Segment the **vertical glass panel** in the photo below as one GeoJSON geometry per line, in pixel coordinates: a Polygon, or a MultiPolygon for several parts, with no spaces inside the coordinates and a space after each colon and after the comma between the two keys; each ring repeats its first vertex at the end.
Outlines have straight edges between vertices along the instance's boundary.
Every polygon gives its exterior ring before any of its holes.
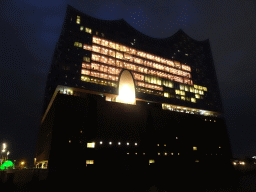
{"type": "Polygon", "coordinates": [[[121,59],[123,59],[123,53],[119,52],[116,52],[116,58],[121,59]]]}
{"type": "Polygon", "coordinates": [[[116,44],[113,42],[109,42],[109,47],[113,49],[116,49],[116,44]]]}
{"type": "Polygon", "coordinates": [[[101,56],[100,61],[100,62],[105,63],[109,62],[108,61],[108,57],[101,56]]]}
{"type": "Polygon", "coordinates": [[[115,51],[111,50],[109,50],[109,56],[115,57],[115,51]]]}

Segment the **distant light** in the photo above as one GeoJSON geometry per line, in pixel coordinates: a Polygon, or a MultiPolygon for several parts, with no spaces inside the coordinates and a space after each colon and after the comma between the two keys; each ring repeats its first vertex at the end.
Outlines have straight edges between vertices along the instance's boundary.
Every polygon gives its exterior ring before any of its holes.
{"type": "Polygon", "coordinates": [[[111,143],[113,142],[109,142],[109,145],[113,144],[111,143]]]}
{"type": "Polygon", "coordinates": [[[126,144],[129,145],[129,143],[126,144]]]}
{"type": "Polygon", "coordinates": [[[255,159],[256,159],[256,156],[251,157],[255,159]]]}
{"type": "Polygon", "coordinates": [[[121,145],[121,142],[118,142],[118,145],[121,145]]]}
{"type": "Polygon", "coordinates": [[[137,143],[134,144],[137,146],[137,143]]]}
{"type": "Polygon", "coordinates": [[[100,141],[100,145],[101,144],[104,142],[100,141]]]}

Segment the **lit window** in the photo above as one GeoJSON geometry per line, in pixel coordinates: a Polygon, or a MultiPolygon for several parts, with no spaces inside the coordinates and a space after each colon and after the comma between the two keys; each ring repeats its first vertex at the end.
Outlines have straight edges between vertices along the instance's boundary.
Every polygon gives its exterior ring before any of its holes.
{"type": "Polygon", "coordinates": [[[85,32],[92,34],[91,33],[91,29],[89,28],[85,28],[85,32]]]}
{"type": "Polygon", "coordinates": [[[84,29],[84,27],[82,26],[80,26],[80,31],[83,31],[84,29]]]}
{"type": "Polygon", "coordinates": [[[129,155],[129,153],[126,154],[129,155]]]}
{"type": "Polygon", "coordinates": [[[185,97],[183,96],[181,96],[181,100],[184,100],[185,102],[185,97]]]}
{"type": "Polygon", "coordinates": [[[87,62],[90,62],[90,57],[83,57],[83,60],[87,62]]]}
{"type": "Polygon", "coordinates": [[[87,165],[88,164],[94,164],[94,160],[86,160],[86,167],[87,165]]]}
{"type": "Polygon", "coordinates": [[[156,145],[159,146],[159,144],[156,145]]]}
{"type": "Polygon", "coordinates": [[[154,163],[155,163],[155,161],[151,159],[150,161],[149,159],[149,164],[154,163]]]}
{"type": "Polygon", "coordinates": [[[184,90],[184,85],[180,85],[180,90],[184,90]]]}
{"type": "Polygon", "coordinates": [[[165,157],[167,154],[168,153],[165,153],[165,157]]]}
{"type": "Polygon", "coordinates": [[[195,162],[199,162],[199,160],[195,160],[195,162]]]}
{"type": "Polygon", "coordinates": [[[92,143],[87,143],[87,148],[95,148],[95,143],[94,142],[92,143]]]}
{"type": "Polygon", "coordinates": [[[221,148],[221,146],[218,147],[221,148]]]}
{"type": "Polygon", "coordinates": [[[78,47],[79,46],[79,42],[74,42],[74,46],[78,47]]]}
{"type": "Polygon", "coordinates": [[[79,132],[82,133],[82,130],[79,132]]]}
{"type": "Polygon", "coordinates": [[[170,98],[168,97],[170,97],[169,94],[170,93],[164,92],[164,97],[170,98]]]}
{"type": "Polygon", "coordinates": [[[194,151],[197,150],[197,147],[194,146],[193,149],[194,151]]]}
{"type": "Polygon", "coordinates": [[[191,102],[196,103],[196,99],[195,98],[191,98],[191,102]]]}
{"type": "Polygon", "coordinates": [[[142,154],[145,155],[145,153],[142,154]]]}
{"type": "Polygon", "coordinates": [[[195,94],[195,98],[200,99],[200,95],[199,94],[195,94]]]}
{"type": "Polygon", "coordinates": [[[180,155],[180,153],[177,154],[180,155]]]}
{"type": "Polygon", "coordinates": [[[76,22],[78,24],[80,24],[80,19],[77,19],[76,22]]]}
{"type": "Polygon", "coordinates": [[[173,153],[170,154],[173,155],[173,153]]]}

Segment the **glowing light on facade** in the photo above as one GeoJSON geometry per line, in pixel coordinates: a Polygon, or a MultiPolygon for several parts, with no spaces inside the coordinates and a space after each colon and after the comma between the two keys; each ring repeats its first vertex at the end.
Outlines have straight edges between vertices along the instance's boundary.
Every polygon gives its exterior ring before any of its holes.
{"type": "Polygon", "coordinates": [[[136,104],[135,95],[135,89],[134,82],[132,76],[130,72],[126,70],[124,70],[121,75],[120,77],[119,86],[119,94],[115,101],[128,104],[136,104]]]}

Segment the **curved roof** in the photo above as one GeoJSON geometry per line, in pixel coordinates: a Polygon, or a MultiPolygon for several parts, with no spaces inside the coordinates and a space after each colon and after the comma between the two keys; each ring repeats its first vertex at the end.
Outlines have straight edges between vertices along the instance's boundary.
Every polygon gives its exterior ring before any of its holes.
{"type": "MultiPolygon", "coordinates": [[[[185,36],[192,41],[194,41],[194,43],[206,43],[210,40],[208,39],[200,41],[195,39],[194,39],[188,35],[181,29],[180,29],[175,33],[171,36],[164,38],[159,38],[151,37],[141,32],[136,29],[131,25],[124,19],[123,18],[114,20],[101,19],[99,18],[93,17],[82,12],[69,5],[68,4],[68,8],[72,9],[75,11],[80,12],[80,14],[85,16],[96,22],[98,22],[102,24],[104,24],[110,27],[110,26],[117,25],[119,29],[125,29],[133,31],[135,33],[136,33],[141,36],[145,36],[148,40],[155,41],[155,40],[160,41],[158,40],[167,41],[171,40],[175,37],[180,36],[182,35],[185,36]]],[[[106,27],[105,25],[104,28],[106,27]]]]}

